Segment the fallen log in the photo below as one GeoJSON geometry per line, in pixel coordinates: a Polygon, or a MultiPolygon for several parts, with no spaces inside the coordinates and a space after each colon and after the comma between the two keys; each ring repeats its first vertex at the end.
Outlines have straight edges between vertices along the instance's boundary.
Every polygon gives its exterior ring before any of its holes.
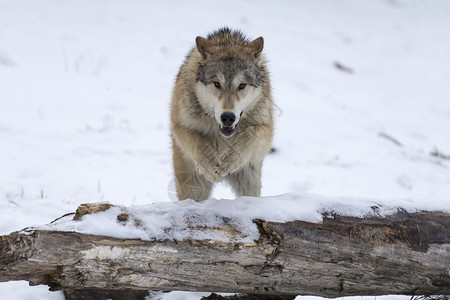
{"type": "Polygon", "coordinates": [[[216,212],[214,226],[202,221],[203,215],[212,212],[196,208],[184,212],[182,219],[170,218],[170,211],[157,209],[154,216],[170,220],[163,231],[177,230],[186,227],[190,233],[182,239],[170,238],[170,234],[164,238],[146,240],[134,238],[127,239],[72,231],[67,228],[84,228],[80,224],[97,219],[110,219],[112,226],[133,227],[150,230],[135,209],[96,204],[80,206],[76,214],[66,215],[49,226],[41,228],[30,228],[0,237],[0,282],[15,280],[27,280],[32,285],[46,284],[53,290],[64,290],[68,299],[79,292],[102,293],[112,299],[132,299],[148,291],[202,291],[286,296],[307,295],[330,297],[397,294],[406,295],[450,295],[450,215],[444,212],[432,211],[408,212],[401,209],[389,215],[374,213],[361,217],[339,215],[334,211],[321,210],[322,222],[312,222],[300,220],[281,222],[253,219],[251,223],[258,232],[257,238],[250,240],[241,237],[248,237],[252,229],[236,225],[236,220],[216,212]]]}

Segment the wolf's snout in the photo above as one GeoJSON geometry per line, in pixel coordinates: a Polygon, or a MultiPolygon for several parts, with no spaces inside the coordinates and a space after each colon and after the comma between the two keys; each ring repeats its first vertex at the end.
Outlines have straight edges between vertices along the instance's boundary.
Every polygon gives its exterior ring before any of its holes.
{"type": "Polygon", "coordinates": [[[227,138],[232,136],[235,132],[235,125],[233,125],[236,120],[236,116],[234,113],[230,112],[225,112],[220,115],[220,120],[222,124],[219,124],[219,129],[222,134],[227,138]]]}
{"type": "Polygon", "coordinates": [[[230,127],[235,122],[236,118],[235,114],[230,112],[224,112],[226,113],[222,113],[220,118],[222,122],[223,126],[230,127]]]}

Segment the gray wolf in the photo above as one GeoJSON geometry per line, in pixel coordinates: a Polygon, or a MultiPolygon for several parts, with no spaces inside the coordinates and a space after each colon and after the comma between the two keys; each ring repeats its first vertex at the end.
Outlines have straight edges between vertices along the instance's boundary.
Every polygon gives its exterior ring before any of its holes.
{"type": "Polygon", "coordinates": [[[190,198],[198,201],[209,199],[214,183],[224,180],[229,183],[237,196],[260,196],[261,186],[261,169],[265,155],[270,151],[273,132],[273,107],[267,62],[263,54],[263,37],[250,41],[240,32],[225,27],[208,35],[207,38],[197,37],[195,46],[187,55],[176,78],[171,101],[171,131],[174,171],[176,182],[177,195],[179,200],[190,198]]]}

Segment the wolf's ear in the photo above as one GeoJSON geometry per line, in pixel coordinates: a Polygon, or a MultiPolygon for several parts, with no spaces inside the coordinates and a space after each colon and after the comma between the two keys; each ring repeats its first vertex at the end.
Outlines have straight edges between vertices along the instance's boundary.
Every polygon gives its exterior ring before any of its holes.
{"type": "Polygon", "coordinates": [[[208,55],[212,53],[211,52],[212,45],[210,41],[206,39],[199,36],[197,36],[196,41],[196,46],[198,50],[203,56],[205,58],[207,58],[208,55]]]}
{"type": "Polygon", "coordinates": [[[263,37],[259,37],[245,46],[246,49],[256,57],[262,52],[264,44],[264,40],[263,37]]]}

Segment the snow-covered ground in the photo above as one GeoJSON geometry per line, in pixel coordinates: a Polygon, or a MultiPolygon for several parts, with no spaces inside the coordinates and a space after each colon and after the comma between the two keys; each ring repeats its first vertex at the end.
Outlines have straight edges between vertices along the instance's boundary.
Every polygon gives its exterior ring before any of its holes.
{"type": "MultiPolygon", "coordinates": [[[[0,235],[32,225],[44,224],[76,208],[80,203],[106,201],[123,205],[138,205],[170,201],[172,174],[168,120],[170,95],[176,73],[197,35],[203,35],[224,25],[241,29],[252,37],[264,36],[266,54],[269,58],[276,109],[275,152],[267,157],[263,171],[263,196],[270,196],[291,192],[341,196],[398,199],[422,206],[424,202],[441,203],[443,209],[450,210],[450,2],[445,0],[388,0],[360,1],[356,0],[294,1],[197,1],[39,0],[0,0],[0,235]]],[[[61,293],[48,293],[46,287],[28,287],[26,282],[0,283],[0,299],[62,299],[61,293]]],[[[169,293],[163,299],[200,299],[198,294],[169,293]]],[[[233,198],[231,192],[223,185],[214,191],[214,198],[233,198]]]]}
{"type": "Polygon", "coordinates": [[[200,202],[189,199],[179,202],[163,202],[146,205],[134,205],[129,207],[105,205],[101,204],[95,208],[103,207],[100,212],[83,215],[81,220],[74,220],[73,214],[69,214],[56,220],[50,224],[26,228],[22,233],[31,234],[35,229],[46,230],[52,230],[109,236],[124,239],[158,240],[162,241],[169,240],[181,241],[186,240],[209,240],[236,243],[252,244],[260,238],[259,230],[253,220],[260,219],[270,222],[279,222],[283,223],[298,220],[316,223],[322,222],[324,214],[333,213],[343,216],[352,216],[361,218],[373,216],[382,217],[397,213],[400,208],[411,213],[422,211],[442,211],[450,214],[450,204],[443,208],[441,203],[430,201],[419,203],[410,200],[374,199],[369,199],[342,197],[329,197],[307,193],[301,194],[288,193],[280,196],[262,197],[242,197],[235,199],[211,199],[200,202]],[[225,225],[231,225],[234,229],[233,234],[220,230],[225,225]],[[117,217],[122,214],[130,216],[128,222],[119,222],[117,217]],[[228,222],[224,224],[224,217],[228,222]],[[393,207],[391,202],[395,203],[393,207]]]}

